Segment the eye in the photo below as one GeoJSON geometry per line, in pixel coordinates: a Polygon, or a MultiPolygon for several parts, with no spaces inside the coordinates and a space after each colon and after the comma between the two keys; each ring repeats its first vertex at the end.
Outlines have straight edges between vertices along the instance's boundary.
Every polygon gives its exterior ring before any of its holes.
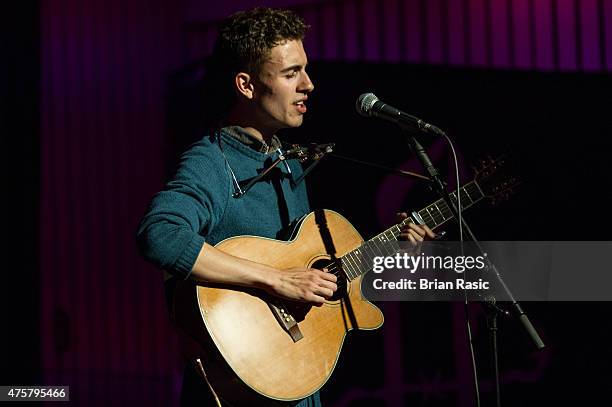
{"type": "Polygon", "coordinates": [[[298,72],[299,71],[293,71],[289,73],[285,76],[288,78],[293,78],[297,76],[298,72]]]}

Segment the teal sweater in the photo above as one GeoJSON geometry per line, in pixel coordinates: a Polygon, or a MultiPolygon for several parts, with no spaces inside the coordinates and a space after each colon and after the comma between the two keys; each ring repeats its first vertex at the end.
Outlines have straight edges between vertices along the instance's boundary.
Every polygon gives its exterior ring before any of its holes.
{"type": "MultiPolygon", "coordinates": [[[[304,182],[294,186],[291,180],[296,180],[302,173],[301,165],[295,160],[286,160],[291,171],[282,163],[262,180],[256,184],[241,198],[232,197],[237,190],[230,166],[238,183],[243,186],[278,158],[278,153],[266,154],[257,151],[223,131],[220,140],[214,136],[208,136],[192,146],[183,156],[175,177],[167,184],[165,189],[154,196],[150,206],[138,229],[137,238],[143,256],[151,262],[181,278],[187,278],[205,241],[213,245],[227,238],[240,235],[252,235],[280,239],[289,225],[310,211],[304,182]]],[[[320,407],[320,397],[318,392],[298,403],[298,407],[320,407]]]]}
{"type": "Polygon", "coordinates": [[[257,183],[241,198],[232,197],[237,190],[229,166],[233,171],[236,179],[242,186],[278,158],[278,153],[264,154],[244,144],[223,131],[219,145],[217,137],[206,137],[191,147],[183,156],[175,177],[169,182],[164,190],[155,195],[147,213],[141,222],[137,235],[140,249],[144,257],[159,267],[183,278],[188,277],[204,242],[213,245],[229,237],[241,235],[252,235],[279,239],[283,238],[282,231],[293,221],[308,213],[309,205],[304,181],[295,187],[290,180],[298,178],[302,171],[301,165],[295,160],[286,160],[291,172],[282,163],[262,180],[257,183]]]}

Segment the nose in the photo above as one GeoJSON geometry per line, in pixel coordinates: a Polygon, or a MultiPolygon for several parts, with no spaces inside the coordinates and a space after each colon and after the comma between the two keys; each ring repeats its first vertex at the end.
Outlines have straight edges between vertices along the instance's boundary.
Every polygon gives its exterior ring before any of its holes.
{"type": "Polygon", "coordinates": [[[314,89],[314,85],[306,71],[304,71],[301,83],[300,90],[301,92],[308,93],[312,92],[314,89]]]}

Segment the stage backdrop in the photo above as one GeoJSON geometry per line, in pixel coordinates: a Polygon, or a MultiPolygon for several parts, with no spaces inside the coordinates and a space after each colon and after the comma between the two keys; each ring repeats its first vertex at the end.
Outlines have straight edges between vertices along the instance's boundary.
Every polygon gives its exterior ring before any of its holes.
{"type": "MultiPolygon", "coordinates": [[[[197,1],[42,0],[41,5],[41,96],[40,305],[42,370],[45,384],[71,384],[73,400],[81,405],[172,405],[177,399],[181,364],[162,295],[161,274],[138,257],[134,240],[135,227],[153,193],[162,186],[171,154],[184,139],[177,128],[177,106],[188,108],[183,97],[201,74],[201,62],[209,51],[217,20],[229,10],[197,1]]],[[[603,0],[469,0],[401,1],[363,0],[330,2],[274,2],[275,6],[290,3],[313,26],[306,42],[317,87],[304,128],[296,132],[296,140],[337,141],[339,152],[406,168],[415,165],[392,127],[365,121],[353,112],[354,99],[368,90],[444,128],[459,142],[464,178],[470,176],[469,164],[479,153],[517,151],[531,179],[523,193],[499,209],[484,209],[472,219],[484,238],[536,238],[548,231],[556,239],[587,239],[598,231],[571,233],[552,220],[587,222],[575,212],[587,201],[608,204],[588,176],[611,170],[604,152],[609,150],[609,72],[612,68],[612,4],[603,0]],[[593,141],[588,150],[559,149],[560,137],[593,141]],[[582,164],[589,151],[597,158],[587,169],[582,164]],[[550,209],[555,216],[534,216],[550,209]]],[[[461,307],[385,304],[387,319],[384,330],[351,339],[337,372],[323,394],[330,405],[400,405],[404,400],[441,405],[473,405],[461,307]],[[355,378],[354,371],[363,367],[362,354],[371,369],[355,378]]],[[[329,161],[319,167],[309,180],[314,204],[342,210],[366,236],[385,225],[396,206],[410,207],[408,192],[426,201],[430,195],[424,189],[367,170],[329,161]]],[[[510,325],[507,346],[517,351],[505,357],[504,382],[517,398],[540,388],[552,391],[560,381],[542,382],[555,367],[579,366],[583,359],[600,360],[593,353],[576,354],[563,342],[555,348],[577,359],[554,363],[552,351],[534,355],[516,325],[510,325]]],[[[540,305],[540,325],[550,324],[545,334],[562,332],[553,312],[540,305]]],[[[449,162],[442,142],[426,140],[441,167],[449,162]]],[[[482,359],[487,352],[483,326],[476,328],[482,359]]],[[[588,384],[596,387],[606,376],[597,373],[588,384]]],[[[236,9],[250,2],[236,2],[229,8],[236,9]]],[[[484,378],[485,391],[491,388],[490,378],[484,378]]],[[[542,389],[538,401],[546,400],[542,389]]]]}

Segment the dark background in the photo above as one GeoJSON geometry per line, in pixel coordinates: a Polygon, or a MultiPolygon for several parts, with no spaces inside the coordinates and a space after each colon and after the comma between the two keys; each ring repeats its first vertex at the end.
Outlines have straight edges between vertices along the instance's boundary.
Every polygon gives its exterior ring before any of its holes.
{"type": "MultiPolygon", "coordinates": [[[[3,385],[70,385],[76,405],[174,404],[182,370],[175,339],[165,313],[159,274],[136,255],[132,233],[151,195],[159,189],[176,151],[194,135],[197,83],[201,73],[200,61],[192,59],[184,35],[198,31],[175,7],[163,1],[123,3],[41,2],[10,3],[2,23],[1,127],[4,197],[4,322],[8,340],[3,359],[3,385]]],[[[357,58],[348,58],[349,48],[337,47],[338,58],[326,58],[325,38],[318,29],[326,14],[305,7],[297,10],[314,18],[310,72],[316,86],[303,127],[283,133],[286,140],[298,142],[336,142],[336,153],[409,170],[422,172],[395,126],[356,115],[353,104],[361,93],[372,92],[390,104],[443,128],[457,145],[464,182],[475,176],[469,167],[483,156],[504,154],[522,183],[509,199],[493,207],[482,201],[465,215],[480,240],[609,240],[611,117],[610,43],[601,23],[609,18],[608,3],[603,0],[584,10],[574,2],[548,1],[558,15],[556,34],[564,32],[562,7],[575,10],[578,23],[592,10],[600,33],[594,60],[580,48],[589,34],[575,27],[574,64],[568,64],[563,41],[556,41],[550,66],[541,69],[539,49],[532,44],[531,66],[522,66],[518,57],[501,66],[479,62],[477,50],[472,50],[462,64],[452,64],[453,47],[441,53],[452,63],[432,63],[432,56],[423,51],[420,60],[373,58],[366,40],[356,51],[357,58]]],[[[321,394],[327,405],[473,405],[471,369],[466,339],[464,309],[458,304],[384,303],[385,326],[377,331],[350,335],[333,376],[321,394]]],[[[611,360],[610,303],[523,303],[548,348],[538,353],[516,320],[500,320],[499,349],[503,405],[586,404],[608,399],[605,386],[612,378],[608,366],[611,360]]],[[[432,193],[416,182],[327,157],[308,178],[312,206],[334,209],[347,217],[366,238],[389,226],[395,209],[417,210],[435,199],[432,193]]],[[[474,303],[470,310],[483,401],[490,403],[492,386],[486,330],[482,308],[474,303]]],[[[443,142],[423,135],[420,139],[451,184],[449,153],[443,142]]],[[[357,2],[357,9],[389,10],[388,2],[357,2]]],[[[516,12],[523,4],[539,17],[535,2],[511,2],[516,12]]],[[[469,11],[498,2],[463,2],[469,11]]],[[[423,2],[406,2],[405,9],[419,3],[422,14],[431,11],[423,2]]]]}

